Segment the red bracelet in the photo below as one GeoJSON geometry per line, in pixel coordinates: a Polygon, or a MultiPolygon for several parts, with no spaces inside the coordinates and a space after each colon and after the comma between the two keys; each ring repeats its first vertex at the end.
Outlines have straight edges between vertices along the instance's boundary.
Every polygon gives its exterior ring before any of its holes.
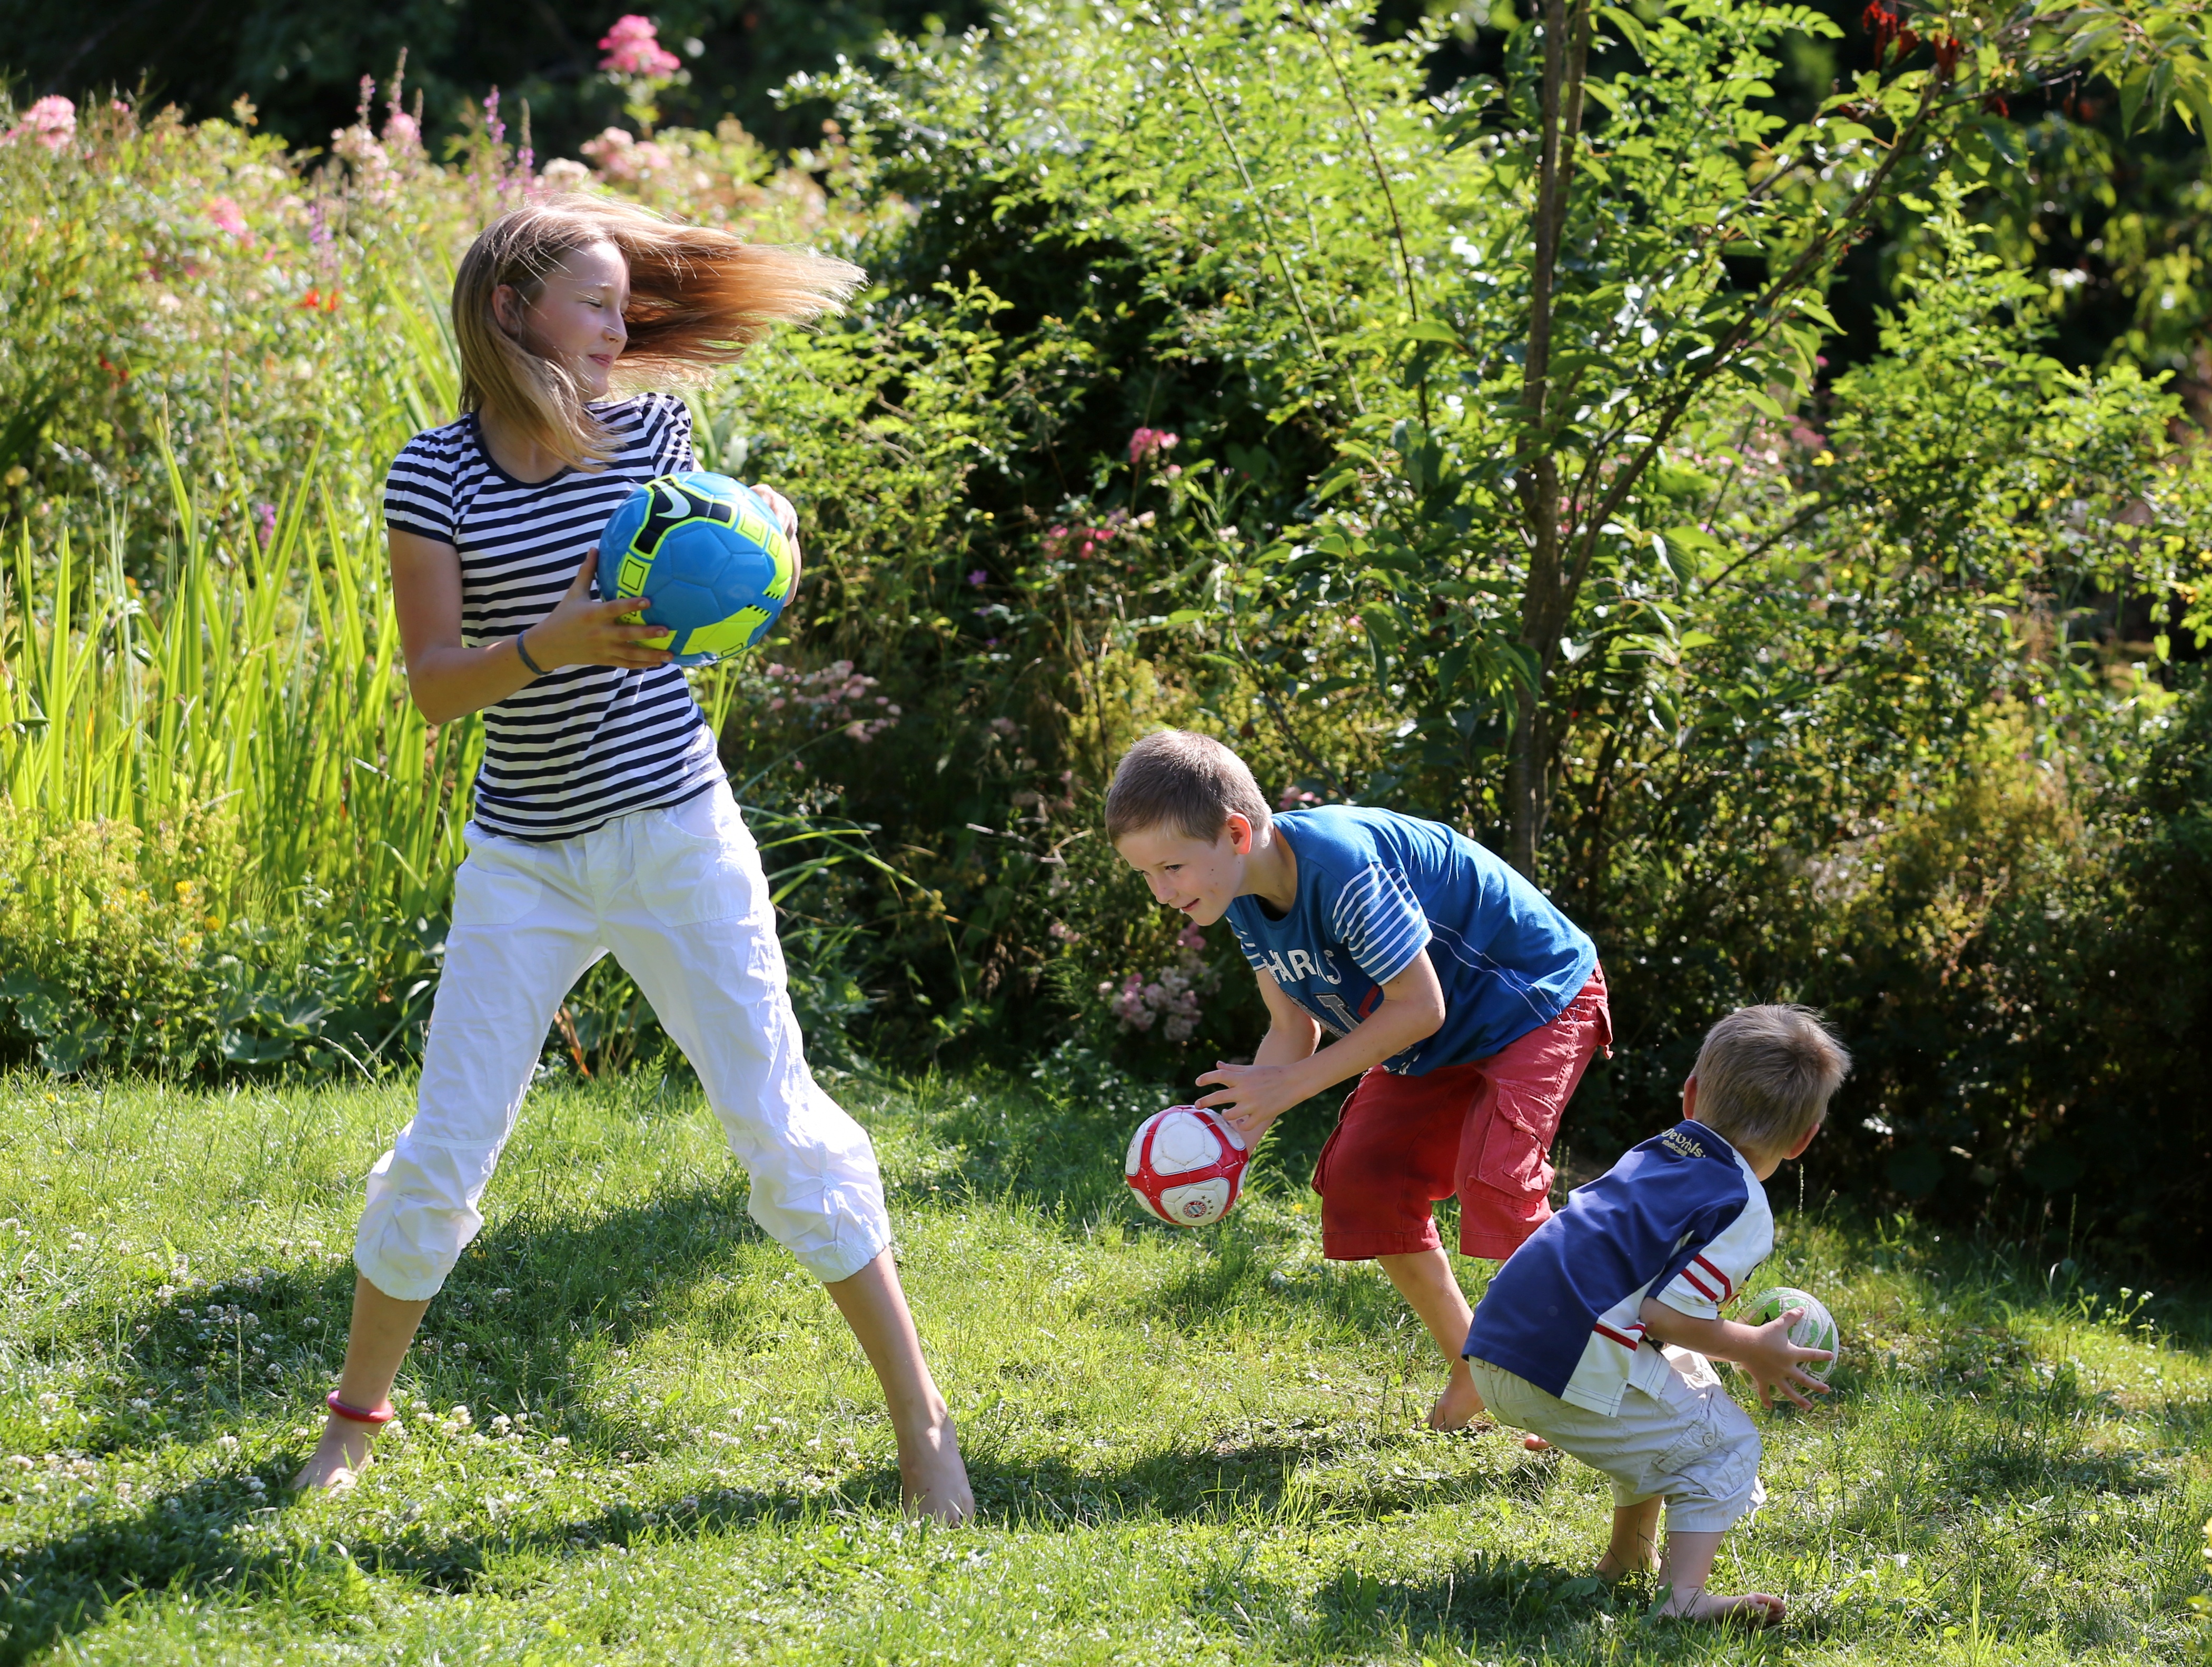
{"type": "Polygon", "coordinates": [[[343,1401],[337,1391],[332,1390],[326,1398],[326,1404],[331,1413],[348,1421],[373,1427],[380,1427],[391,1421],[396,1415],[388,1402],[382,1407],[373,1410],[356,1408],[343,1401]]]}

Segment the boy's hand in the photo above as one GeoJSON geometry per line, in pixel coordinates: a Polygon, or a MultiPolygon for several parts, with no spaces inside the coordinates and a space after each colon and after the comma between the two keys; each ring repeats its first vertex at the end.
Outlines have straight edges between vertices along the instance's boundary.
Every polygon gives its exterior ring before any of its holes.
{"type": "Polygon", "coordinates": [[[1218,1083],[1223,1086],[1194,1102],[1198,1107],[1216,1109],[1251,1144],[1284,1112],[1307,1097],[1308,1091],[1300,1086],[1300,1074],[1295,1068],[1217,1063],[1216,1068],[1196,1079],[1200,1084],[1218,1083]]]}
{"type": "Polygon", "coordinates": [[[1804,1316],[1802,1308],[1787,1311],[1764,1326],[1748,1329],[1751,1340],[1735,1354],[1736,1362],[1750,1373],[1758,1390],[1761,1406],[1771,1409],[1776,1391],[1802,1409],[1809,1409],[1811,1404],[1799,1390],[1824,1395],[1830,1393],[1830,1386],[1800,1370],[1807,1363],[1832,1360],[1832,1352],[1800,1347],[1790,1342],[1790,1330],[1804,1316]]]}

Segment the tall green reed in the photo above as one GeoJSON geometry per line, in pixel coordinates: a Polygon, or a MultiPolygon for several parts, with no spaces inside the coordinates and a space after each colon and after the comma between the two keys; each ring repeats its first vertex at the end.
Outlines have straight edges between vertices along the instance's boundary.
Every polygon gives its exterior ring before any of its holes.
{"type": "Polygon", "coordinates": [[[150,833],[221,812],[239,828],[236,863],[194,876],[229,915],[281,918],[318,897],[335,902],[377,947],[441,912],[451,865],[459,858],[461,795],[482,745],[475,721],[429,726],[408,700],[389,580],[375,521],[348,506],[351,496],[318,450],[264,519],[243,502],[205,506],[164,446],[175,518],[159,587],[141,588],[125,571],[125,528],[115,520],[100,551],[81,552],[66,534],[42,559],[27,527],[19,532],[0,605],[0,726],[7,735],[0,779],[15,813],[39,827],[115,821],[150,833]]]}

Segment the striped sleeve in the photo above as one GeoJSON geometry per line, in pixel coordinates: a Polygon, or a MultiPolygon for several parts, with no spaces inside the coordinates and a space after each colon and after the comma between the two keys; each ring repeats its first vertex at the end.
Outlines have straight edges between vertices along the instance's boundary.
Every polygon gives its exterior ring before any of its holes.
{"type": "Polygon", "coordinates": [[[388,529],[406,532],[449,545],[457,544],[453,460],[437,443],[443,431],[431,431],[412,440],[395,458],[387,474],[383,501],[384,515],[388,529]]]}
{"type": "Polygon", "coordinates": [[[693,472],[698,466],[693,447],[694,421],[688,405],[678,396],[665,394],[656,397],[660,406],[654,425],[656,473],[693,472]]]}
{"type": "Polygon", "coordinates": [[[1370,863],[1345,885],[1331,910],[1330,931],[1336,940],[1344,944],[1358,967],[1378,984],[1384,984],[1402,974],[1429,942],[1431,934],[1425,911],[1404,876],[1377,863],[1370,863]]]}
{"type": "Polygon", "coordinates": [[[1747,1195],[1743,1208],[1707,1242],[1692,1249],[1671,1277],[1663,1276],[1653,1283],[1652,1294],[1666,1305],[1693,1318],[1718,1319],[1723,1308],[1741,1294],[1742,1284],[1753,1275],[1772,1249],[1773,1221],[1762,1192],[1747,1195]]]}

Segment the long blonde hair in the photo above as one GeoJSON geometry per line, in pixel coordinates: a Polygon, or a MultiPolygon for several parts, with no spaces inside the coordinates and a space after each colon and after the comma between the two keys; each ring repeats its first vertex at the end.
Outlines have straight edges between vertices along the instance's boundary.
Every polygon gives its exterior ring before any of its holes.
{"type": "Polygon", "coordinates": [[[452,294],[452,313],[460,358],[462,410],[490,411],[529,439],[577,468],[603,467],[609,441],[567,368],[532,349],[499,321],[493,300],[501,285],[512,285],[526,306],[533,304],[561,261],[574,251],[605,241],[615,246],[628,263],[632,293],[624,318],[629,338],[616,368],[623,384],[696,380],[714,368],[734,362],[777,322],[803,322],[837,310],[866,276],[850,263],[800,250],[752,244],[724,229],[679,223],[635,204],[579,194],[544,197],[502,216],[477,237],[461,262],[452,294]]]}

